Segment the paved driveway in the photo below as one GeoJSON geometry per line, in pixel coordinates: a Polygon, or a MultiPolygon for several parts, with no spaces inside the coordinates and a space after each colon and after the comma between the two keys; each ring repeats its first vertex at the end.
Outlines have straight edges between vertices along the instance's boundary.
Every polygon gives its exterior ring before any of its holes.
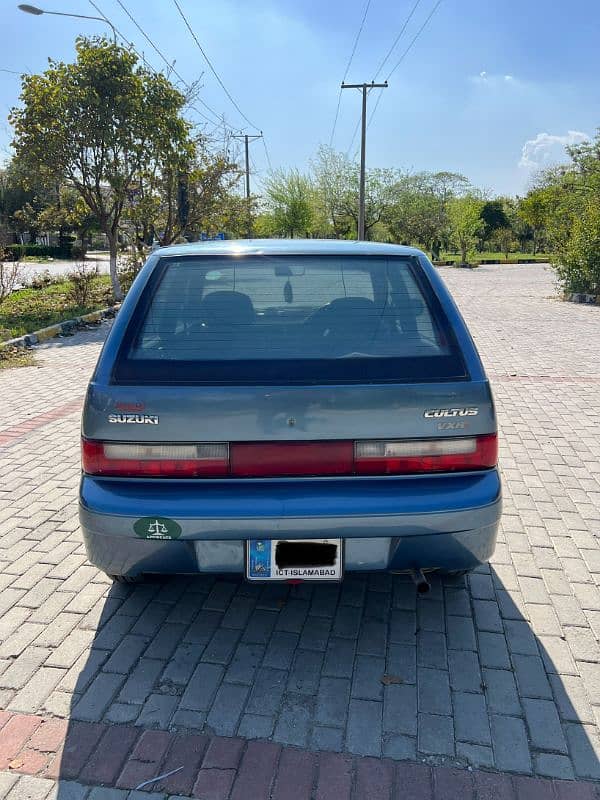
{"type": "Polygon", "coordinates": [[[600,309],[558,302],[551,272],[537,265],[441,270],[466,317],[493,382],[501,428],[501,462],[504,478],[505,508],[496,557],[466,580],[434,579],[431,594],[417,600],[413,586],[402,576],[349,576],[340,587],[259,587],[228,578],[168,579],[133,588],[114,586],[87,563],[78,530],[75,496],[79,470],[79,412],[86,384],[107,328],[103,327],[40,347],[37,367],[0,373],[0,710],[0,797],[85,797],[89,785],[121,786],[123,792],[89,794],[92,800],[122,797],[142,781],[185,764],[185,769],[147,788],[177,796],[267,798],[274,774],[273,797],[324,798],[364,797],[453,797],[479,791],[478,797],[594,797],[594,784],[571,781],[600,781],[600,309]],[[541,777],[567,779],[569,783],[541,781],[541,777]]]}

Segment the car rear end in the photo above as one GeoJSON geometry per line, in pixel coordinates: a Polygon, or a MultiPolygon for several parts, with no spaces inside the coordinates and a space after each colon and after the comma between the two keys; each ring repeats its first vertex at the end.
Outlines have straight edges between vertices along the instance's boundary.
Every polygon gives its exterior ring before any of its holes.
{"type": "Polygon", "coordinates": [[[153,254],[130,291],[110,333],[87,394],[82,427],[83,470],[80,500],[80,521],[90,561],[111,575],[132,577],[146,573],[239,572],[251,580],[340,580],[345,570],[467,570],[488,559],[494,549],[500,512],[496,422],[490,387],[467,329],[439,276],[423,254],[409,248],[361,243],[246,242],[169,248],[153,254]]]}

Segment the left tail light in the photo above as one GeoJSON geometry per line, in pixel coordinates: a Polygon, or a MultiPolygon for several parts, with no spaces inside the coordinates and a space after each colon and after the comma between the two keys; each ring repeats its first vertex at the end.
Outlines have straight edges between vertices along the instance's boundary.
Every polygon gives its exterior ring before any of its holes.
{"type": "Polygon", "coordinates": [[[94,475],[128,477],[218,477],[227,476],[229,469],[229,448],[228,443],[167,444],[118,443],[95,441],[82,438],[82,463],[84,472],[94,475]]]}

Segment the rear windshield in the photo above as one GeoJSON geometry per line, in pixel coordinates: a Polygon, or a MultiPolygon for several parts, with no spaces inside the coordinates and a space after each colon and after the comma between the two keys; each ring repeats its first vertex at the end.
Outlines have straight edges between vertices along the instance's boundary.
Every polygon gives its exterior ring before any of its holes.
{"type": "Polygon", "coordinates": [[[115,381],[125,383],[212,383],[247,384],[280,383],[398,382],[464,378],[466,370],[446,318],[416,259],[391,257],[273,256],[216,257],[163,258],[153,272],[127,330],[115,367],[115,381]]]}

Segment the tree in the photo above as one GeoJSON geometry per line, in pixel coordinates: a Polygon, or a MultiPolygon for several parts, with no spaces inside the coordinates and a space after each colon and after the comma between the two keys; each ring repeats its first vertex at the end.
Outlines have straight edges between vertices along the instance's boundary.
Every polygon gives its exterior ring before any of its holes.
{"type": "Polygon", "coordinates": [[[560,281],[567,292],[585,293],[600,296],[600,205],[590,198],[585,201],[578,214],[574,217],[572,229],[568,238],[560,247],[555,258],[555,267],[560,281]]]}
{"type": "Polygon", "coordinates": [[[510,253],[515,250],[518,244],[513,229],[508,224],[507,226],[496,229],[492,235],[491,240],[490,240],[493,246],[498,248],[503,254],[506,260],[508,260],[510,253]]]}
{"type": "Polygon", "coordinates": [[[463,264],[467,262],[468,253],[474,245],[482,228],[481,212],[483,205],[482,201],[474,194],[468,194],[461,197],[455,197],[448,203],[448,216],[452,238],[461,251],[461,260],[463,264]]]}
{"type": "Polygon", "coordinates": [[[189,125],[180,115],[186,99],[163,75],[151,72],[138,64],[136,55],[130,50],[101,38],[78,38],[76,44],[77,61],[71,65],[50,60],[48,69],[40,75],[25,75],[22,80],[21,107],[13,110],[11,120],[15,130],[14,145],[18,162],[50,184],[66,182],[75,188],[97,220],[109,243],[111,281],[115,298],[120,301],[122,293],[117,270],[118,231],[124,209],[133,187],[137,186],[143,174],[190,151],[189,125]]]}
{"type": "MultiPolygon", "coordinates": [[[[317,201],[323,211],[324,219],[328,222],[337,238],[348,238],[357,236],[360,170],[358,165],[350,161],[347,156],[323,146],[319,150],[316,158],[312,165],[317,201]]],[[[370,240],[375,230],[386,230],[389,216],[395,200],[395,191],[399,174],[397,170],[373,168],[366,171],[365,184],[365,237],[370,240]]]]}
{"type": "Polygon", "coordinates": [[[427,172],[403,175],[398,178],[395,188],[395,199],[390,215],[389,228],[394,240],[400,242],[407,242],[420,245],[431,252],[434,259],[439,258],[442,245],[448,238],[448,204],[451,199],[462,194],[469,185],[465,177],[456,173],[444,172],[433,173],[427,172]]]}
{"type": "Polygon", "coordinates": [[[530,192],[526,197],[519,199],[517,215],[531,230],[533,245],[533,255],[537,252],[541,237],[545,228],[547,214],[548,198],[545,189],[538,189],[530,192]]]}
{"type": "MultiPolygon", "coordinates": [[[[483,223],[481,235],[481,240],[482,244],[487,241],[497,232],[510,230],[510,223],[507,216],[501,199],[494,199],[484,203],[480,215],[483,223]]],[[[506,233],[504,233],[504,238],[506,241],[506,233]]]]}
{"type": "Polygon", "coordinates": [[[59,188],[53,201],[40,211],[37,220],[40,230],[45,231],[59,230],[59,244],[67,234],[76,234],[81,243],[80,250],[83,257],[87,248],[86,238],[94,230],[98,230],[98,223],[94,215],[76,190],[70,186],[64,185],[59,188]]]}
{"type": "Polygon", "coordinates": [[[331,148],[322,145],[319,149],[316,157],[311,164],[317,203],[325,228],[330,230],[336,238],[348,238],[356,234],[354,217],[347,211],[359,201],[355,191],[353,173],[355,169],[345,154],[339,153],[331,148]]]}
{"type": "Polygon", "coordinates": [[[552,262],[563,288],[568,292],[600,294],[600,130],[594,140],[566,148],[572,162],[542,171],[535,176],[531,190],[520,204],[520,210],[543,231],[552,250],[552,262]]]}
{"type": "Polygon", "coordinates": [[[308,177],[302,175],[296,170],[285,171],[279,170],[272,173],[265,182],[266,204],[271,216],[273,233],[293,238],[298,234],[309,235],[315,212],[315,197],[312,183],[308,177]]]}
{"type": "MultiPolygon", "coordinates": [[[[125,208],[124,217],[133,229],[139,252],[156,239],[162,247],[187,237],[196,238],[203,232],[213,234],[225,230],[239,234],[246,233],[248,209],[247,201],[232,192],[241,174],[239,168],[223,153],[212,154],[207,151],[203,139],[197,137],[185,157],[175,153],[175,160],[154,165],[153,172],[145,172],[125,208]]],[[[255,202],[252,198],[249,211],[253,212],[255,202]]]]}
{"type": "Polygon", "coordinates": [[[0,224],[5,229],[10,228],[21,235],[28,233],[31,239],[35,240],[41,229],[39,222],[39,214],[48,206],[55,202],[58,187],[44,185],[35,172],[29,173],[21,168],[13,158],[0,175],[0,224]]]}

